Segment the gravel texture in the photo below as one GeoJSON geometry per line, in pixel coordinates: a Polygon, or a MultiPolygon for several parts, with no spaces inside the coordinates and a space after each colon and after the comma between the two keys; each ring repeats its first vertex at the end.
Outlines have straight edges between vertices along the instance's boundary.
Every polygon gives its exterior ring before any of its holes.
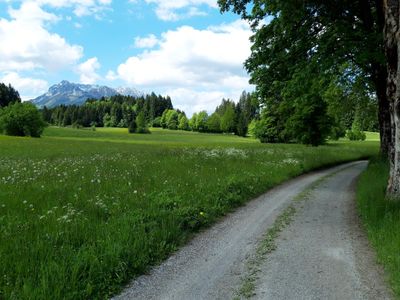
{"type": "Polygon", "coordinates": [[[253,254],[263,234],[274,222],[276,218],[292,201],[301,192],[315,181],[329,174],[335,174],[313,193],[312,199],[304,203],[304,208],[296,215],[292,225],[285,230],[278,242],[278,249],[270,255],[261,267],[262,271],[256,287],[256,298],[261,299],[382,299],[390,297],[379,278],[383,276],[374,265],[374,259],[363,234],[359,227],[353,203],[354,180],[366,166],[366,162],[347,164],[301,176],[269,191],[226,217],[211,228],[198,234],[192,241],[147,275],[141,276],[132,282],[116,299],[232,299],[246,273],[246,261],[253,254]]]}
{"type": "Polygon", "coordinates": [[[302,207],[291,224],[282,233],[276,242],[277,250],[270,254],[261,268],[260,278],[256,283],[255,299],[339,299],[343,300],[372,299],[391,299],[392,295],[388,291],[383,281],[384,276],[380,268],[376,266],[374,255],[370,248],[357,216],[355,205],[355,182],[357,177],[366,166],[366,163],[359,163],[334,175],[326,180],[313,191],[309,199],[302,203],[302,207]]]}

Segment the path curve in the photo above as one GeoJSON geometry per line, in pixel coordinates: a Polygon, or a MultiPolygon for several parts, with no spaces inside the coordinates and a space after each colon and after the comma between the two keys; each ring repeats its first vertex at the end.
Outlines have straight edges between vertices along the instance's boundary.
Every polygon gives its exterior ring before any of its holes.
{"type": "Polygon", "coordinates": [[[379,299],[384,299],[388,293],[376,277],[375,266],[368,277],[359,275],[363,271],[358,265],[366,262],[355,259],[357,247],[361,246],[361,253],[367,253],[371,257],[367,262],[370,266],[372,258],[367,249],[369,245],[353,243],[354,239],[353,234],[361,234],[349,225],[337,226],[336,222],[346,220],[356,214],[354,208],[346,214],[346,209],[351,205],[355,178],[365,169],[367,162],[354,162],[300,176],[277,187],[257,198],[228,216],[211,228],[197,235],[192,241],[147,275],[141,276],[132,282],[115,300],[128,299],[232,299],[240,286],[241,280],[246,273],[246,261],[254,252],[263,234],[274,222],[276,218],[292,201],[300,193],[314,182],[330,174],[335,174],[326,181],[327,188],[323,190],[318,188],[315,192],[316,199],[322,199],[322,207],[318,200],[306,202],[306,206],[295,218],[293,225],[284,231],[277,250],[269,257],[262,269],[262,274],[256,285],[256,296],[260,299],[319,299],[323,298],[340,299],[363,299],[359,297],[353,298],[351,287],[356,282],[356,296],[375,295],[372,290],[379,287],[379,299]],[[318,278],[323,277],[318,269],[319,263],[325,274],[330,274],[329,263],[334,263],[332,273],[350,271],[352,281],[345,276],[337,276],[332,288],[329,282],[314,285],[314,278],[310,278],[309,285],[302,286],[306,279],[301,276],[302,271],[310,272],[318,278]],[[310,251],[311,260],[300,255],[307,253],[309,246],[318,248],[320,240],[324,236],[328,238],[335,236],[325,253],[328,261],[323,260],[321,254],[317,260],[311,259],[318,249],[310,251]],[[314,239],[312,231],[301,232],[307,225],[320,226],[322,231],[314,239]],[[348,284],[339,294],[350,297],[336,297],[334,291],[340,290],[340,277],[344,278],[348,284]],[[378,283],[374,286],[367,287],[367,278],[374,278],[378,283]],[[299,280],[291,285],[297,285],[297,289],[290,291],[290,280],[299,280]],[[350,264],[350,267],[336,268],[339,262],[344,265],[350,264]],[[318,287],[325,289],[324,294],[318,294],[318,287]],[[314,205],[317,215],[315,221],[312,213],[314,205]],[[344,239],[344,246],[335,244],[344,239]],[[293,238],[293,244],[284,244],[293,238]],[[336,204],[335,195],[340,198],[336,204]],[[336,230],[342,233],[336,236],[336,230]],[[297,229],[297,224],[304,224],[297,229]],[[282,251],[286,246],[288,252],[282,251]],[[306,219],[301,215],[306,213],[306,219]],[[307,242],[311,237],[312,243],[307,242]],[[329,199],[324,199],[327,194],[329,199]]]}

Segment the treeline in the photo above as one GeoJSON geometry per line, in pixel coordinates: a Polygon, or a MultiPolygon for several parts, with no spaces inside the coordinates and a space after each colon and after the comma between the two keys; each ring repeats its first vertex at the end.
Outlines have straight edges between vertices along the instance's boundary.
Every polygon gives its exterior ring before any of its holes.
{"type": "Polygon", "coordinates": [[[212,114],[202,111],[194,113],[190,119],[183,110],[174,109],[170,97],[157,96],[153,93],[149,95],[140,97],[123,96],[119,95],[98,100],[90,99],[80,106],[75,105],[69,106],[61,105],[51,109],[43,108],[42,112],[44,120],[51,124],[59,126],[88,127],[115,127],[128,128],[130,133],[149,133],[148,127],[161,127],[165,129],[194,131],[206,133],[228,133],[240,136],[252,136],[268,143],[300,143],[317,145],[323,143],[327,139],[336,139],[346,136],[352,140],[360,140],[365,139],[364,131],[378,131],[377,107],[376,98],[365,82],[356,77],[352,77],[353,81],[349,84],[350,80],[332,80],[325,88],[324,92],[320,94],[317,101],[300,101],[293,95],[292,101],[261,101],[257,93],[242,93],[237,103],[228,99],[222,99],[221,103],[212,114]]]}
{"type": "Polygon", "coordinates": [[[153,93],[149,95],[137,97],[117,95],[109,98],[93,99],[89,99],[82,105],[69,105],[71,106],[62,105],[51,108],[42,108],[43,119],[50,124],[58,126],[91,127],[129,127],[133,121],[135,122],[140,113],[144,114],[140,118],[147,124],[152,125],[155,119],[161,116],[164,111],[169,109],[173,109],[172,103],[170,97],[164,97],[153,93]]]}
{"type": "Polygon", "coordinates": [[[205,111],[194,113],[192,117],[188,119],[185,113],[181,111],[172,109],[164,111],[161,117],[156,119],[152,126],[156,127],[160,127],[173,130],[189,130],[201,132],[216,133],[233,133],[240,136],[247,136],[251,122],[259,117],[259,105],[256,97],[249,93],[243,92],[237,104],[231,100],[223,99],[221,104],[216,108],[215,112],[210,115],[205,111]]]}

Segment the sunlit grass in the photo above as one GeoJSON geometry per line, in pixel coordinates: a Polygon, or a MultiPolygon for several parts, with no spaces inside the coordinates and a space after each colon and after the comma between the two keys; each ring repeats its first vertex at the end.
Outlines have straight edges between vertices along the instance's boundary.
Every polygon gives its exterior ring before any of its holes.
{"type": "Polygon", "coordinates": [[[380,140],[380,134],[377,132],[365,132],[366,136],[366,140],[369,141],[375,141],[379,142],[380,140]]]}
{"type": "Polygon", "coordinates": [[[85,299],[104,298],[116,292],[126,280],[144,272],[151,265],[157,263],[185,242],[192,232],[210,224],[233,208],[287,179],[313,169],[346,161],[368,157],[378,152],[378,142],[334,143],[317,148],[300,145],[265,145],[253,139],[245,139],[230,135],[215,135],[154,129],[151,135],[129,135],[126,129],[99,129],[95,131],[48,127],[42,139],[20,138],[0,136],[0,298],[11,299],[85,299]]]}
{"type": "Polygon", "coordinates": [[[389,276],[388,280],[395,293],[396,297],[400,300],[400,230],[400,202],[397,200],[390,200],[385,198],[385,192],[388,179],[388,170],[389,172],[388,163],[379,159],[375,159],[369,166],[367,171],[362,175],[358,184],[357,198],[359,210],[370,240],[376,250],[379,262],[383,265],[389,276]]]}

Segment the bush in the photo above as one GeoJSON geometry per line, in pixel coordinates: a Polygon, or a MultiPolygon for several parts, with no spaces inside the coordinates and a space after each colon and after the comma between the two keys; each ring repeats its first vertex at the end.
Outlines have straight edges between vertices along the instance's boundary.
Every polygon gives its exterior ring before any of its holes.
{"type": "Polygon", "coordinates": [[[279,130],[281,129],[276,125],[275,119],[272,117],[265,116],[259,120],[255,125],[254,132],[255,137],[259,139],[262,143],[273,143],[284,142],[282,135],[283,130],[279,130]]]}
{"type": "Polygon", "coordinates": [[[146,127],[138,127],[136,131],[136,133],[143,134],[149,134],[151,133],[149,129],[146,127]]]}
{"type": "Polygon", "coordinates": [[[136,121],[134,120],[132,120],[129,125],[128,128],[129,133],[136,133],[137,127],[136,121]]]}
{"type": "Polygon", "coordinates": [[[158,117],[154,119],[152,125],[153,127],[157,127],[158,128],[162,127],[161,124],[161,117],[158,117]]]}
{"type": "Polygon", "coordinates": [[[330,135],[329,136],[330,139],[335,141],[339,140],[339,138],[345,137],[346,133],[346,131],[342,126],[338,125],[336,126],[332,126],[330,135]]]}
{"type": "Polygon", "coordinates": [[[83,127],[79,121],[74,121],[76,122],[72,123],[71,127],[74,129],[81,129],[83,127]]]}
{"type": "Polygon", "coordinates": [[[357,130],[349,130],[347,133],[347,138],[351,141],[364,141],[366,139],[366,135],[363,131],[357,130]]]}
{"type": "Polygon", "coordinates": [[[17,136],[23,136],[40,137],[43,131],[47,124],[43,120],[42,116],[38,109],[31,103],[15,103],[8,106],[0,110],[0,131],[8,135],[17,136]]]}

